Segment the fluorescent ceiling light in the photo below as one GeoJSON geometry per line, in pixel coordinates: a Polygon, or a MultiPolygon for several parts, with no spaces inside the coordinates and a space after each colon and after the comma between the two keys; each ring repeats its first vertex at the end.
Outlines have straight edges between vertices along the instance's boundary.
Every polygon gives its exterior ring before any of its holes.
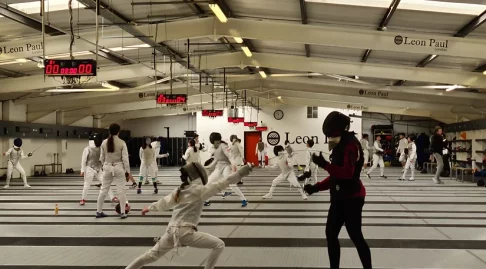
{"type": "Polygon", "coordinates": [[[259,74],[260,74],[262,78],[267,78],[267,73],[266,75],[265,71],[261,70],[260,72],[259,70],[259,74]]]}
{"type": "MultiPolygon", "coordinates": [[[[70,57],[70,54],[68,53],[62,53],[64,54],[59,54],[49,55],[45,57],[48,59],[67,58],[70,57]]],[[[91,55],[92,53],[88,51],[82,51],[80,52],[75,52],[74,51],[73,56],[80,56],[87,55],[91,55]]]]}
{"type": "Polygon", "coordinates": [[[282,99],[282,97],[280,96],[276,97],[279,99],[282,99]]]}
{"type": "Polygon", "coordinates": [[[247,57],[252,57],[252,53],[248,47],[244,46],[241,47],[243,51],[247,57]]]}
{"type": "MultiPolygon", "coordinates": [[[[123,47],[108,48],[108,50],[115,51],[113,52],[128,50],[132,50],[140,48],[150,48],[151,46],[147,44],[141,44],[139,45],[135,45],[123,47]]],[[[107,50],[103,49],[102,49],[103,51],[108,52],[107,50]]]]}
{"type": "Polygon", "coordinates": [[[454,90],[460,87],[458,85],[454,85],[452,86],[451,86],[444,91],[449,92],[454,90]]]}
{"type": "Polygon", "coordinates": [[[120,88],[110,84],[109,82],[102,82],[101,85],[105,88],[87,89],[65,88],[59,88],[47,90],[46,92],[68,93],[85,92],[111,92],[118,91],[120,88]]]}
{"type": "Polygon", "coordinates": [[[482,74],[486,75],[486,70],[482,72],[484,73],[482,74]]]}
{"type": "Polygon", "coordinates": [[[226,16],[219,6],[218,4],[209,4],[209,6],[212,11],[216,16],[218,18],[220,22],[225,23],[229,20],[227,18],[226,16]]]}
{"type": "Polygon", "coordinates": [[[236,42],[240,44],[243,43],[243,39],[239,37],[233,37],[236,42]]]}
{"type": "MultiPolygon", "coordinates": [[[[455,3],[447,1],[443,1],[437,0],[438,1],[420,0],[402,0],[396,9],[401,10],[408,10],[432,12],[445,13],[460,14],[476,16],[481,14],[486,9],[486,5],[463,3],[455,3]]],[[[390,0],[365,0],[367,1],[359,0],[306,0],[306,2],[327,4],[356,6],[369,7],[374,7],[387,9],[390,4],[390,0]]]]}

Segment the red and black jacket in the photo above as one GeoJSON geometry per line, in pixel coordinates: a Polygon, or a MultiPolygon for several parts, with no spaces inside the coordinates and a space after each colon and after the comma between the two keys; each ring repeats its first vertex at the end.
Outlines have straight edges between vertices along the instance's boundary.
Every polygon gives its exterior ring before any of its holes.
{"type": "Polygon", "coordinates": [[[359,141],[354,134],[349,132],[341,136],[341,140],[333,150],[331,156],[330,155],[331,162],[323,168],[329,172],[330,176],[315,185],[320,191],[330,189],[331,197],[331,201],[353,198],[365,197],[366,191],[360,179],[360,174],[364,163],[363,150],[359,141]]]}

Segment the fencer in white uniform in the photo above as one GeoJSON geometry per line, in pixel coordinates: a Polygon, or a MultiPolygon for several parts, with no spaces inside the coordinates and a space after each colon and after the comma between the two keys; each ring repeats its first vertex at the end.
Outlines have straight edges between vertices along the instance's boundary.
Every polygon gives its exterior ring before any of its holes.
{"type": "MultiPolygon", "coordinates": [[[[157,159],[161,158],[165,158],[169,157],[169,153],[161,154],[160,155],[161,141],[160,143],[161,138],[160,137],[151,143],[152,149],[153,149],[155,153],[155,157],[152,162],[154,174],[150,176],[157,178],[156,179],[157,184],[162,184],[162,182],[157,179],[158,175],[158,164],[157,159]]],[[[145,184],[149,184],[148,178],[145,179],[145,184]]]]}
{"type": "Polygon", "coordinates": [[[310,184],[309,183],[311,178],[313,178],[314,182],[314,184],[318,182],[317,176],[318,168],[319,168],[312,160],[312,155],[318,152],[313,149],[314,144],[314,140],[308,140],[306,144],[307,145],[307,149],[305,157],[305,161],[306,165],[304,171],[305,173],[306,171],[311,173],[311,175],[305,179],[305,181],[304,185],[310,184]]]}
{"type": "MultiPolygon", "coordinates": [[[[102,139],[101,135],[96,134],[89,137],[89,144],[83,151],[81,163],[81,174],[84,178],[84,184],[82,194],[82,198],[79,203],[81,205],[85,205],[86,201],[87,194],[89,190],[94,179],[101,182],[100,180],[102,164],[100,160],[102,139]]],[[[110,200],[115,203],[118,203],[118,198],[114,196],[114,192],[110,189],[108,193],[110,200]]]]}
{"type": "MultiPolygon", "coordinates": [[[[228,145],[222,139],[220,133],[216,133],[212,132],[210,136],[210,141],[214,148],[214,158],[213,162],[209,165],[208,169],[212,169],[214,166],[214,170],[209,177],[208,182],[210,183],[221,178],[228,177],[231,172],[231,157],[228,145]]],[[[230,184],[231,190],[239,196],[241,200],[242,207],[246,207],[248,203],[247,199],[236,184],[230,184]]],[[[224,192],[223,197],[231,196],[231,192],[224,192]]],[[[206,200],[205,206],[209,206],[210,202],[206,200]]]]}
{"type": "Polygon", "coordinates": [[[264,168],[265,166],[265,158],[267,149],[267,145],[263,142],[261,138],[260,137],[258,144],[257,142],[256,148],[255,155],[257,155],[259,164],[259,167],[264,168]]]}
{"type": "Polygon", "coordinates": [[[195,163],[195,162],[200,163],[200,150],[197,148],[195,140],[190,140],[188,143],[188,147],[183,157],[182,157],[186,162],[186,164],[195,163]]]}
{"type": "MultiPolygon", "coordinates": [[[[197,134],[195,134],[193,139],[195,140],[195,144],[196,144],[195,146],[198,150],[198,152],[205,152],[207,151],[207,147],[206,149],[205,144],[200,142],[199,139],[199,135],[197,134]]],[[[199,154],[199,160],[198,160],[201,164],[201,158],[199,154]]]]}
{"type": "Polygon", "coordinates": [[[381,140],[381,136],[378,135],[374,143],[373,150],[373,164],[372,166],[367,173],[366,172],[368,178],[371,179],[370,173],[379,165],[380,167],[380,178],[384,179],[388,178],[384,175],[384,170],[385,166],[384,165],[383,156],[384,150],[382,149],[381,140]]]}
{"type": "MultiPolygon", "coordinates": [[[[125,205],[127,200],[126,191],[126,183],[131,176],[130,173],[130,167],[126,143],[118,137],[121,127],[117,124],[111,124],[109,128],[110,137],[102,142],[101,149],[100,160],[103,164],[102,184],[97,203],[97,207],[96,218],[108,217],[103,211],[103,206],[105,198],[110,188],[112,183],[115,183],[119,200],[121,205],[125,205]]],[[[128,217],[125,213],[125,206],[121,206],[120,218],[125,219],[128,217]]]]}
{"type": "Polygon", "coordinates": [[[277,164],[281,171],[280,175],[272,181],[272,184],[268,194],[265,195],[261,198],[266,199],[271,199],[276,186],[285,180],[287,180],[292,186],[296,187],[299,192],[304,200],[307,200],[307,197],[304,192],[302,188],[298,182],[293,168],[292,161],[289,157],[285,150],[282,146],[278,145],[274,147],[274,153],[277,158],[277,164]]]}
{"type": "Polygon", "coordinates": [[[7,173],[6,184],[3,189],[6,189],[10,187],[10,182],[12,175],[14,169],[18,171],[22,178],[24,184],[24,188],[32,188],[27,182],[26,174],[23,168],[20,163],[20,160],[32,156],[32,152],[27,155],[26,156],[21,148],[22,144],[22,139],[16,138],[14,141],[14,146],[7,151],[4,155],[6,156],[7,160],[7,173]]]}
{"type": "Polygon", "coordinates": [[[291,146],[289,140],[285,141],[285,150],[287,154],[288,158],[290,161],[289,165],[292,167],[297,164],[294,157],[296,154],[291,146]]]}
{"type": "Polygon", "coordinates": [[[156,163],[156,153],[154,149],[151,144],[151,139],[147,137],[144,139],[143,144],[139,151],[139,156],[141,161],[140,170],[140,174],[137,192],[137,194],[142,194],[142,184],[145,179],[147,182],[150,175],[152,177],[152,181],[154,188],[154,194],[158,194],[157,179],[157,169],[156,164],[154,167],[154,160],[156,163]]]}
{"type": "Polygon", "coordinates": [[[402,165],[403,169],[405,167],[407,159],[407,157],[405,153],[405,150],[408,146],[408,141],[404,134],[400,134],[399,137],[400,138],[399,143],[398,149],[397,151],[399,155],[399,161],[402,165]]]}
{"type": "Polygon", "coordinates": [[[414,181],[415,179],[415,170],[416,170],[415,166],[417,158],[417,149],[415,143],[415,139],[416,139],[415,135],[410,135],[408,139],[407,149],[408,149],[406,165],[405,166],[404,171],[402,177],[398,179],[401,180],[406,180],[406,177],[408,169],[412,170],[411,171],[411,176],[408,181],[414,181]]]}
{"type": "Polygon", "coordinates": [[[195,163],[187,164],[181,169],[181,178],[182,182],[181,186],[170,194],[158,201],[143,209],[142,216],[151,211],[166,211],[173,209],[171,219],[165,232],[157,241],[156,245],[150,250],[143,254],[125,268],[128,269],[139,269],[146,265],[155,262],[171,250],[184,246],[205,249],[212,249],[209,255],[206,259],[206,264],[204,269],[213,269],[225,246],[224,242],[220,239],[209,234],[198,231],[198,226],[202,213],[204,200],[209,198],[227,188],[230,184],[234,184],[252,171],[249,166],[242,166],[237,172],[230,175],[228,177],[215,179],[211,183],[207,182],[208,178],[204,168],[200,163],[196,162],[195,163]]]}
{"type": "Polygon", "coordinates": [[[363,150],[364,162],[363,167],[363,171],[367,172],[366,171],[367,167],[370,160],[370,149],[372,149],[372,147],[370,147],[369,142],[368,140],[369,136],[368,134],[364,134],[363,133],[362,138],[360,141],[361,146],[363,150]]]}
{"type": "MultiPolygon", "coordinates": [[[[236,171],[238,167],[243,165],[244,163],[244,151],[242,146],[241,145],[241,140],[235,135],[231,135],[230,138],[230,142],[231,140],[232,144],[230,148],[230,160],[232,164],[232,172],[236,171]]],[[[244,183],[241,181],[236,184],[241,185],[244,183]]]]}

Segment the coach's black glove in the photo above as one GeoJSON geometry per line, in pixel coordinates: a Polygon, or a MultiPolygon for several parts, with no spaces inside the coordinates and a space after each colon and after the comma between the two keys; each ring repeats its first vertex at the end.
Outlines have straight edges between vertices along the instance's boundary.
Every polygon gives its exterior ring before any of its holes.
{"type": "Polygon", "coordinates": [[[322,152],[320,152],[319,155],[313,154],[312,157],[312,161],[320,167],[323,168],[328,164],[330,163],[323,157],[322,152]]]}
{"type": "Polygon", "coordinates": [[[304,186],[304,190],[307,194],[311,195],[315,193],[319,192],[319,190],[316,186],[311,184],[308,184],[304,186]]]}

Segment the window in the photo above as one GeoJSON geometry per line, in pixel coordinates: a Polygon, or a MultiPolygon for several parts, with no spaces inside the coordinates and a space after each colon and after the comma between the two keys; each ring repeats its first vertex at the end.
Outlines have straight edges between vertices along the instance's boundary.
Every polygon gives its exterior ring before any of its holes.
{"type": "Polygon", "coordinates": [[[307,107],[307,118],[318,118],[318,107],[307,107]]]}

